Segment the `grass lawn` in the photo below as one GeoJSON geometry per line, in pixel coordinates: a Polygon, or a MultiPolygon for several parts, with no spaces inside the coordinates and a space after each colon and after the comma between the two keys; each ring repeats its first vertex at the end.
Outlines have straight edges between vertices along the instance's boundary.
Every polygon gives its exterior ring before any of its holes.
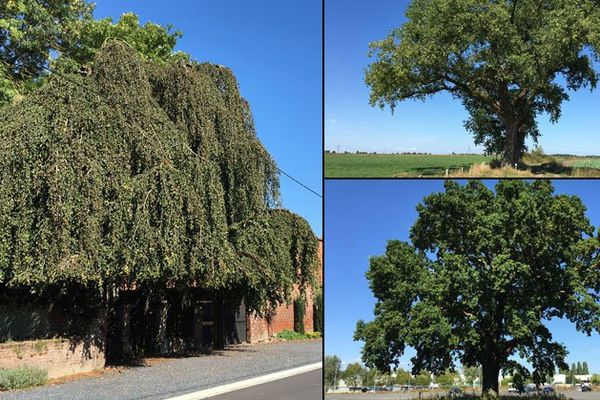
{"type": "Polygon", "coordinates": [[[326,178],[343,177],[386,177],[409,176],[437,176],[444,175],[447,168],[453,170],[463,168],[467,169],[474,164],[490,161],[493,157],[480,155],[412,155],[380,154],[329,154],[325,153],[325,174],[326,178]]]}
{"type": "Polygon", "coordinates": [[[447,172],[449,177],[570,177],[600,177],[600,157],[554,156],[541,156],[525,155],[524,160],[526,168],[516,170],[508,168],[490,168],[489,163],[494,157],[474,154],[464,155],[416,155],[394,154],[337,154],[325,153],[325,178],[331,178],[418,177],[445,177],[447,172]]]}

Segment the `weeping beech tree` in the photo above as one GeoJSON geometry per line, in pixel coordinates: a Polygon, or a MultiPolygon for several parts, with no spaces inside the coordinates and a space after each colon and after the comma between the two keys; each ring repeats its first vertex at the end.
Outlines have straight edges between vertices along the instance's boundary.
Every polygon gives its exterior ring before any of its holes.
{"type": "Polygon", "coordinates": [[[161,64],[142,60],[133,48],[123,42],[108,40],[98,52],[90,75],[51,75],[43,87],[28,97],[0,110],[0,284],[6,288],[26,288],[39,293],[59,286],[68,290],[86,290],[108,305],[117,298],[120,288],[148,288],[159,295],[167,288],[204,288],[234,302],[245,297],[247,308],[262,315],[282,301],[289,301],[294,283],[302,287],[312,282],[317,259],[317,241],[306,220],[279,207],[277,166],[257,137],[248,103],[240,96],[234,74],[226,67],[186,61],[161,64]]]}

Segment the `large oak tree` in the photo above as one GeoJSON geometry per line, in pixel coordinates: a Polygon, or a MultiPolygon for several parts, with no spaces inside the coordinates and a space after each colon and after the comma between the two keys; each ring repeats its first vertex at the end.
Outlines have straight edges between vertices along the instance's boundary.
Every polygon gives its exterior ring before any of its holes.
{"type": "Polygon", "coordinates": [[[488,153],[502,153],[505,164],[513,165],[520,161],[527,136],[536,141],[540,133],[537,126],[536,115],[546,112],[554,123],[560,118],[562,102],[569,98],[567,90],[575,90],[588,86],[595,88],[599,74],[594,69],[593,60],[598,60],[600,40],[600,4],[593,0],[414,0],[406,10],[407,22],[384,39],[370,44],[370,55],[377,59],[366,69],[366,82],[371,88],[370,103],[383,107],[387,104],[393,109],[398,102],[408,99],[423,99],[436,93],[446,91],[462,102],[471,116],[464,126],[474,135],[475,143],[484,146],[488,153]]]}
{"type": "Polygon", "coordinates": [[[585,213],[585,207],[577,196],[554,195],[550,181],[525,182],[512,180],[498,182],[494,192],[477,180],[462,186],[452,181],[445,182],[445,192],[428,195],[418,207],[418,217],[410,232],[411,243],[394,240],[388,242],[385,254],[371,258],[367,277],[376,300],[373,322],[358,321],[354,339],[364,341],[362,356],[366,365],[386,370],[395,365],[407,346],[413,347],[417,354],[412,358],[413,374],[424,369],[438,375],[458,362],[467,367],[482,366],[483,392],[498,391],[499,371],[518,373],[540,383],[558,368],[568,368],[564,361],[568,351],[563,344],[555,342],[545,323],[553,318],[566,318],[575,324],[576,329],[589,335],[594,331],[600,332],[600,270],[598,262],[599,242],[585,213]],[[514,360],[516,354],[530,363],[532,372],[514,360]]]}

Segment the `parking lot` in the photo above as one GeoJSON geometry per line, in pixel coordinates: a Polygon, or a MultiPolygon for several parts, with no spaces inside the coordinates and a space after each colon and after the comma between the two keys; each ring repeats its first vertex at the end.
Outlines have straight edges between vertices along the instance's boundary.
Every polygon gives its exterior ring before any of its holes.
{"type": "MultiPolygon", "coordinates": [[[[411,391],[409,392],[395,392],[373,393],[352,393],[326,394],[324,399],[331,400],[392,400],[419,399],[419,391],[411,391]]],[[[590,392],[566,391],[561,391],[557,393],[564,394],[567,399],[580,400],[600,400],[600,391],[590,392]]],[[[421,394],[421,398],[425,398],[439,396],[444,393],[438,392],[433,392],[423,391],[421,394]]],[[[511,397],[515,396],[515,400],[520,398],[526,400],[528,396],[524,395],[510,394],[511,397]]],[[[500,393],[503,395],[509,395],[506,393],[500,393]]]]}

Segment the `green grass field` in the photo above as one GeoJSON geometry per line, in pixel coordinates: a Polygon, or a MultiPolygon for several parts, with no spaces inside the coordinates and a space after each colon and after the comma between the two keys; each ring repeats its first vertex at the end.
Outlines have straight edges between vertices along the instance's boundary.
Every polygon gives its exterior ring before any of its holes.
{"type": "Polygon", "coordinates": [[[474,164],[490,161],[493,157],[480,155],[413,155],[381,154],[337,154],[325,153],[325,177],[329,178],[350,177],[376,177],[419,176],[444,176],[446,169],[457,170],[463,168],[467,169],[474,164]]]}
{"type": "Polygon", "coordinates": [[[325,153],[325,178],[377,178],[400,177],[445,177],[448,170],[449,176],[460,177],[556,177],[596,177],[600,176],[600,157],[581,157],[565,155],[556,156],[534,155],[524,155],[524,162],[527,168],[517,170],[511,169],[491,169],[481,164],[488,164],[495,157],[472,154],[466,155],[421,155],[399,154],[345,154],[325,153]]]}
{"type": "Polygon", "coordinates": [[[568,165],[574,168],[583,168],[600,169],[600,158],[584,158],[580,159],[574,161],[568,165]]]}

